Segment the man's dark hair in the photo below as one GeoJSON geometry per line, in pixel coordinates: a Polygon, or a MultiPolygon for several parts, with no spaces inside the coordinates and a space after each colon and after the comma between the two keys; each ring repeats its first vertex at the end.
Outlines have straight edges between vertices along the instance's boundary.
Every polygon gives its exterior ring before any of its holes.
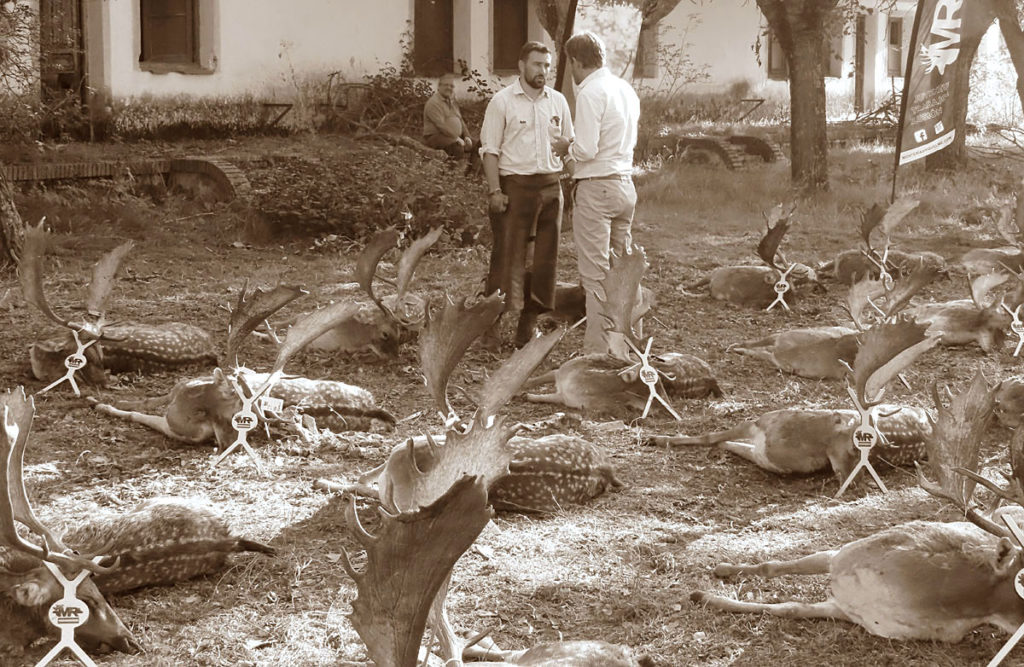
{"type": "Polygon", "coordinates": [[[605,65],[605,44],[596,34],[586,31],[572,35],[565,43],[565,51],[568,56],[577,60],[586,68],[598,68],[605,65]]]}
{"type": "Polygon", "coordinates": [[[550,48],[541,42],[535,41],[527,41],[521,48],[519,56],[519,61],[525,62],[531,53],[536,52],[547,54],[551,53],[550,48]]]}

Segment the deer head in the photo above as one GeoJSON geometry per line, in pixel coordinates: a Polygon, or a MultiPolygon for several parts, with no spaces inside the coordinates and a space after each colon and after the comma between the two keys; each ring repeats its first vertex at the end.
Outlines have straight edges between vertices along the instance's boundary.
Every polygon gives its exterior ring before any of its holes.
{"type": "Polygon", "coordinates": [[[883,281],[865,278],[852,285],[847,296],[846,309],[857,328],[862,331],[878,321],[892,321],[910,302],[913,297],[936,277],[939,271],[935,267],[920,265],[910,273],[892,282],[891,287],[887,287],[883,281]]]}
{"type": "MultiPolygon", "coordinates": [[[[444,446],[428,438],[428,448],[418,452],[411,441],[393,451],[379,479],[383,523],[375,537],[364,532],[351,504],[346,517],[367,552],[367,565],[362,573],[356,573],[346,553],[346,569],[356,583],[358,595],[350,618],[376,664],[413,667],[428,615],[446,659],[462,659],[463,642],[453,633],[443,609],[451,568],[484,527],[492,513],[487,506],[487,488],[506,474],[513,454],[507,443],[519,426],[507,426],[499,412],[565,333],[562,329],[534,339],[511,356],[486,382],[472,418],[459,429],[454,418],[445,420],[454,427],[446,433],[444,446]]],[[[444,416],[454,415],[447,398],[448,377],[470,344],[489,327],[501,309],[501,298],[494,295],[467,309],[465,302],[444,301],[439,313],[427,315],[420,353],[424,376],[435,403],[444,416]]]]}
{"type": "MultiPolygon", "coordinates": [[[[37,519],[28,498],[23,479],[23,459],[35,411],[33,399],[25,396],[23,388],[0,394],[0,484],[4,493],[0,496],[0,546],[19,557],[5,563],[14,567],[0,571],[0,590],[4,590],[20,605],[32,608],[45,608],[63,596],[63,587],[39,561],[44,561],[58,565],[67,575],[85,570],[98,573],[109,572],[116,563],[109,567],[102,566],[87,556],[80,555],[67,548],[59,537],[37,519]],[[37,545],[21,537],[16,529],[19,522],[40,538],[43,544],[37,545]]],[[[79,585],[79,596],[90,608],[89,620],[78,631],[78,636],[86,646],[99,647],[107,646],[126,651],[133,650],[136,646],[133,638],[91,580],[87,579],[79,585]]]]}
{"type": "MultiPolygon", "coordinates": [[[[86,317],[79,321],[58,316],[48,303],[43,286],[44,262],[47,241],[43,217],[38,226],[26,228],[22,257],[19,267],[19,277],[23,293],[27,302],[32,304],[46,317],[56,324],[79,336],[84,342],[97,339],[102,340],[106,314],[106,302],[123,259],[132,247],[132,242],[123,243],[103,256],[94,266],[86,302],[86,317]]],[[[63,359],[78,350],[70,334],[62,346],[58,346],[36,343],[30,349],[30,357],[37,376],[50,374],[47,369],[60,366],[63,359]]],[[[87,362],[83,375],[87,382],[102,386],[107,383],[101,348],[93,344],[84,351],[87,362]]]]}

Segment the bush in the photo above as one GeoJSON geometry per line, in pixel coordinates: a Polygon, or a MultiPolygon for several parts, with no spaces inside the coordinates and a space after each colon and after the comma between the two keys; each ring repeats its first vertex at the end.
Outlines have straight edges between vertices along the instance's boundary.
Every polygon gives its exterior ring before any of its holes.
{"type": "Polygon", "coordinates": [[[269,132],[280,133],[281,129],[268,127],[269,122],[281,111],[269,110],[253,97],[249,96],[210,98],[192,98],[185,95],[173,98],[159,99],[144,97],[128,99],[116,102],[109,108],[107,124],[109,136],[129,141],[140,140],[215,139],[244,135],[255,135],[269,132]]]}
{"type": "Polygon", "coordinates": [[[332,233],[360,242],[386,226],[395,225],[417,237],[442,224],[459,243],[471,242],[486,217],[483,187],[479,179],[465,177],[463,163],[428,154],[426,149],[418,150],[403,145],[384,149],[378,144],[358,147],[342,154],[323,153],[315,159],[277,156],[256,161],[244,166],[254,189],[256,205],[278,234],[332,233]]]}

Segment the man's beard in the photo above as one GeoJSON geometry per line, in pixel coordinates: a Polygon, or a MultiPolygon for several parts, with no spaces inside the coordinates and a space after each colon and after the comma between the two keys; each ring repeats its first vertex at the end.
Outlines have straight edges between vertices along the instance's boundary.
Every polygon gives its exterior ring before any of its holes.
{"type": "Polygon", "coordinates": [[[536,89],[543,89],[546,83],[546,77],[543,75],[538,75],[530,79],[527,79],[527,84],[536,89]]]}

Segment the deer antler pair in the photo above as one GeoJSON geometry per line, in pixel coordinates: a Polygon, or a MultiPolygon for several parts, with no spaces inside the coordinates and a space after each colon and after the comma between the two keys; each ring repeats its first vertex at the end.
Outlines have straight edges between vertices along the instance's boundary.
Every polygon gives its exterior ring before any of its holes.
{"type": "Polygon", "coordinates": [[[109,572],[112,567],[102,567],[87,557],[76,554],[66,547],[60,538],[37,519],[30,505],[24,483],[23,457],[30,433],[35,410],[33,398],[26,397],[23,387],[0,394],[0,470],[0,482],[4,493],[0,500],[0,545],[7,547],[55,564],[98,573],[109,572]],[[38,546],[21,538],[17,530],[18,521],[43,538],[43,546],[38,546]]]}
{"type": "MultiPolygon", "coordinates": [[[[407,327],[415,323],[402,317],[375,295],[373,284],[379,263],[385,254],[399,244],[399,232],[392,227],[382,231],[369,242],[357,260],[355,271],[356,281],[385,315],[401,325],[407,327]]],[[[399,305],[403,303],[417,266],[427,250],[436,243],[443,231],[443,227],[438,227],[411,243],[410,247],[403,253],[399,261],[396,285],[395,303],[399,305]]]]}
{"type": "Polygon", "coordinates": [[[757,247],[757,254],[767,265],[782,272],[786,270],[788,263],[785,257],[779,249],[782,240],[792,224],[792,216],[796,210],[797,206],[795,203],[786,208],[782,203],[774,207],[766,214],[763,214],[765,219],[766,231],[764,235],[760,240],[757,247]],[[776,263],[776,256],[782,263],[783,267],[776,263]]]}
{"type": "Polygon", "coordinates": [[[929,266],[919,265],[910,274],[893,281],[891,287],[887,287],[883,281],[865,278],[852,285],[847,294],[846,309],[858,330],[864,331],[871,325],[865,313],[874,312],[880,321],[892,321],[910,302],[913,297],[937,276],[939,270],[929,266]],[[884,296],[884,303],[880,302],[884,296]]]}

